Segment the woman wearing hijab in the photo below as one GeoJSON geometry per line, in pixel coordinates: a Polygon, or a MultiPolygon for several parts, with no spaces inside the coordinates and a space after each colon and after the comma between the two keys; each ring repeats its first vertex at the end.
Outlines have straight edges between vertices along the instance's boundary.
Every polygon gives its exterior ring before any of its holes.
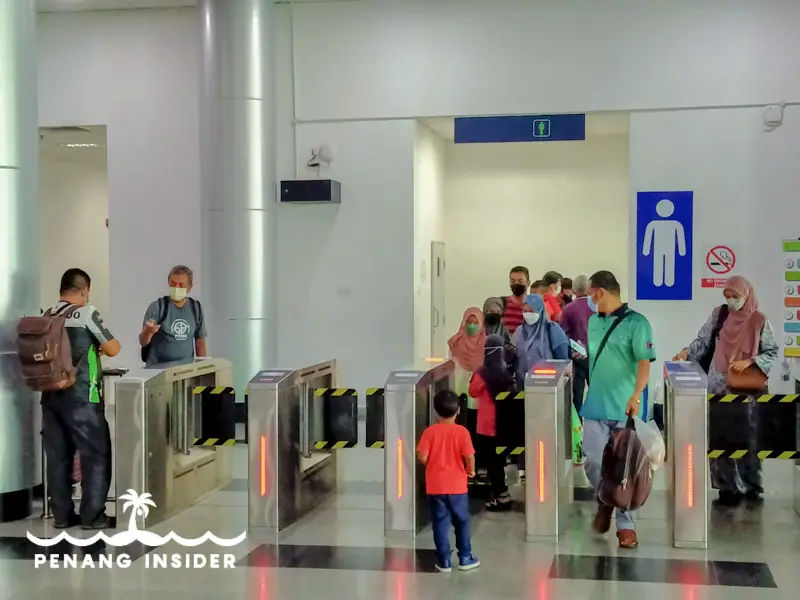
{"type": "Polygon", "coordinates": [[[496,454],[496,408],[494,398],[504,392],[515,392],[515,383],[504,359],[504,339],[498,335],[491,335],[486,338],[483,363],[473,374],[469,386],[469,395],[478,401],[477,425],[476,429],[478,450],[482,456],[482,461],[485,465],[490,482],[490,499],[486,504],[486,508],[491,511],[507,510],[511,505],[511,498],[505,482],[505,457],[496,454]]]}
{"type": "MultiPolygon", "coordinates": [[[[723,293],[726,304],[715,308],[693,342],[674,357],[674,360],[688,360],[700,362],[708,371],[708,391],[713,394],[725,394],[731,392],[730,379],[749,372],[756,374],[755,381],[762,382],[765,390],[767,377],[778,355],[778,348],[771,325],[764,314],[759,311],[758,300],[752,285],[742,276],[733,276],[727,280],[723,293]]],[[[762,492],[761,461],[754,455],[748,454],[742,459],[719,458],[710,460],[712,486],[719,490],[719,503],[736,506],[743,498],[758,499],[762,492]]],[[[753,404],[748,404],[748,415],[754,436],[753,404]]],[[[752,389],[753,394],[761,390],[752,389]]]]}
{"type": "Polygon", "coordinates": [[[516,350],[511,342],[511,336],[503,321],[503,299],[495,297],[490,297],[485,301],[483,306],[484,324],[484,330],[488,336],[497,335],[503,338],[504,344],[504,355],[505,361],[511,373],[515,373],[516,367],[516,350]]]}
{"type": "Polygon", "coordinates": [[[457,333],[448,340],[451,356],[456,363],[455,382],[455,390],[458,395],[467,394],[470,377],[483,363],[484,347],[487,335],[484,330],[484,321],[482,311],[476,307],[471,307],[465,310],[460,327],[457,333]]]}
{"type": "Polygon", "coordinates": [[[520,386],[524,385],[525,376],[537,362],[550,359],[567,360],[569,356],[569,342],[567,336],[559,325],[551,321],[547,315],[542,297],[535,294],[527,296],[523,306],[523,323],[517,330],[512,339],[512,344],[516,347],[518,364],[517,368],[518,382],[520,386]]]}

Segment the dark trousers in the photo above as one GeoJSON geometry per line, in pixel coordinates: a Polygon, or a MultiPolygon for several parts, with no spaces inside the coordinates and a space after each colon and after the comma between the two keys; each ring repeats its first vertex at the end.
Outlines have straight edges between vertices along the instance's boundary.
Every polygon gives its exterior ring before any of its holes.
{"type": "Polygon", "coordinates": [[[428,495],[432,517],[432,525],[434,541],[440,566],[450,560],[451,552],[449,532],[451,522],[455,530],[456,546],[460,560],[471,556],[471,547],[469,525],[468,494],[456,494],[428,495]]]}
{"type": "Polygon", "coordinates": [[[47,482],[54,520],[59,523],[69,523],[75,510],[72,498],[72,478],[73,462],[76,450],[80,458],[82,495],[80,507],[80,519],[82,524],[89,525],[104,517],[106,500],[110,486],[111,464],[110,431],[104,413],[104,405],[88,403],[84,400],[61,399],[42,403],[42,427],[43,443],[47,461],[47,482]]]}
{"type": "Polygon", "coordinates": [[[589,363],[588,359],[573,360],[572,397],[573,403],[579,415],[582,407],[585,390],[588,382],[589,374],[589,363]]]}
{"type": "Polygon", "coordinates": [[[490,481],[490,490],[493,497],[496,498],[509,491],[505,481],[505,467],[506,461],[505,457],[497,454],[496,449],[498,445],[496,437],[491,436],[477,435],[476,440],[478,446],[477,450],[481,458],[481,462],[487,470],[487,475],[490,481]]]}

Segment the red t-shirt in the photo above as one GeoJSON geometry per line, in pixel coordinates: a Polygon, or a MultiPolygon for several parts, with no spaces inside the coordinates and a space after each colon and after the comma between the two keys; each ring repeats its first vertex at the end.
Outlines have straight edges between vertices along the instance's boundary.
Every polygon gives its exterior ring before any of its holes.
{"type": "Polygon", "coordinates": [[[496,408],[495,401],[489,392],[482,377],[477,372],[472,375],[469,385],[469,396],[478,400],[476,432],[480,435],[496,437],[496,408]]]}
{"type": "Polygon", "coordinates": [[[438,423],[424,430],[418,448],[418,452],[428,456],[428,460],[426,468],[426,490],[428,495],[453,494],[467,494],[467,482],[468,478],[465,466],[465,457],[475,454],[469,432],[465,427],[452,423],[438,423]]]}
{"type": "Polygon", "coordinates": [[[507,296],[503,316],[503,323],[511,336],[523,322],[522,303],[521,299],[515,296],[507,296]]]}
{"type": "Polygon", "coordinates": [[[549,317],[551,321],[556,322],[560,319],[562,309],[557,299],[554,294],[547,292],[544,297],[544,303],[549,317]]]}

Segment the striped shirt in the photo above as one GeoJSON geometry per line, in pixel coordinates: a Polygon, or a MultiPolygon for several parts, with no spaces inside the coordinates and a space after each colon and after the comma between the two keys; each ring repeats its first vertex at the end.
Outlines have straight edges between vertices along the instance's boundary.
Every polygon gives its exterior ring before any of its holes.
{"type": "Polygon", "coordinates": [[[517,328],[523,323],[522,300],[514,296],[510,296],[506,298],[503,317],[504,324],[510,335],[513,335],[517,328]]]}

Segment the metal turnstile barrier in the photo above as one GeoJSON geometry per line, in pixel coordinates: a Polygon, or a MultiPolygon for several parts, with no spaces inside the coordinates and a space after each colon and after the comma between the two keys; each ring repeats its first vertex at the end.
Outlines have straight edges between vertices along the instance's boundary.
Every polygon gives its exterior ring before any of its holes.
{"type": "Polygon", "coordinates": [[[526,376],[524,405],[525,415],[525,462],[527,477],[525,492],[526,537],[528,541],[557,541],[566,529],[569,507],[573,500],[573,465],[571,445],[572,435],[571,361],[553,361],[538,362],[526,376]]]}
{"type": "MultiPolygon", "coordinates": [[[[455,364],[451,359],[435,363],[424,363],[410,368],[392,372],[387,381],[380,405],[384,412],[385,467],[384,471],[385,507],[384,528],[387,536],[401,534],[415,536],[431,521],[426,499],[424,476],[424,467],[416,460],[416,448],[424,429],[435,421],[433,398],[436,392],[442,389],[453,389],[455,364]]],[[[370,408],[368,399],[368,416],[370,408]]]]}
{"type": "Polygon", "coordinates": [[[666,464],[668,484],[667,517],[672,529],[673,545],[678,548],[706,549],[708,542],[708,504],[709,470],[706,456],[708,445],[708,421],[707,376],[698,364],[685,362],[664,362],[664,399],[665,421],[664,436],[667,452],[666,464]]]}
{"type": "MultiPolygon", "coordinates": [[[[697,364],[685,362],[666,362],[664,368],[665,395],[665,437],[669,486],[667,518],[672,525],[674,547],[704,549],[708,548],[709,494],[709,459],[739,459],[754,455],[759,459],[794,459],[799,455],[800,423],[798,416],[799,394],[739,393],[708,394],[706,375],[697,364]]],[[[793,475],[794,504],[797,511],[800,488],[800,471],[795,464],[793,475]]]]}
{"type": "Polygon", "coordinates": [[[155,505],[145,514],[138,513],[137,521],[139,528],[150,527],[170,516],[194,505],[199,497],[230,483],[232,466],[232,448],[225,446],[194,446],[195,438],[202,437],[203,421],[201,396],[193,393],[196,386],[208,386],[215,388],[232,386],[232,366],[228,360],[213,358],[203,358],[187,364],[158,369],[135,369],[114,382],[114,437],[112,453],[114,477],[109,496],[114,498],[107,508],[109,516],[122,517],[124,500],[119,493],[130,489],[140,493],[150,493],[155,505]]]}
{"type": "Polygon", "coordinates": [[[338,375],[336,361],[332,360],[300,369],[271,369],[260,371],[248,383],[248,461],[249,467],[248,522],[250,528],[261,528],[273,532],[281,531],[324,502],[338,488],[338,451],[357,445],[357,395],[354,389],[336,387],[338,375]]]}

